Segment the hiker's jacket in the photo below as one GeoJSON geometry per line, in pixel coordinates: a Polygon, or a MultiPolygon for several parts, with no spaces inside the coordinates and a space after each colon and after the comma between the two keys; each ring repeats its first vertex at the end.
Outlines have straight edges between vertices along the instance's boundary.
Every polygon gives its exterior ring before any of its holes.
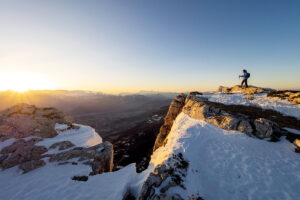
{"type": "Polygon", "coordinates": [[[248,79],[249,77],[249,76],[248,72],[244,72],[243,77],[245,78],[243,79],[248,79]]]}

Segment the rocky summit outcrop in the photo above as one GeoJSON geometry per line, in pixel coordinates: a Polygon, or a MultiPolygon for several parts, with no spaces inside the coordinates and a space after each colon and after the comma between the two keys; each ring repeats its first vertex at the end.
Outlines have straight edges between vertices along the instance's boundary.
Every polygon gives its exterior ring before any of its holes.
{"type": "Polygon", "coordinates": [[[44,138],[49,138],[53,137],[57,135],[55,128],[55,124],[58,123],[71,125],[71,123],[66,120],[63,113],[54,108],[48,107],[50,108],[38,108],[33,105],[23,104],[19,104],[0,112],[0,142],[10,138],[22,138],[30,136],[38,136],[44,138]]]}
{"type": "Polygon", "coordinates": [[[90,165],[92,170],[91,174],[93,175],[112,171],[113,167],[113,145],[108,142],[101,143],[97,145],[89,147],[79,147],[75,145],[70,141],[61,141],[54,143],[47,148],[38,143],[49,138],[53,138],[58,135],[58,133],[72,129],[76,130],[80,128],[80,127],[66,120],[63,113],[54,108],[37,108],[36,106],[25,104],[20,104],[1,112],[0,115],[0,142],[10,139],[13,141],[10,145],[6,145],[4,148],[0,149],[0,169],[4,170],[16,166],[24,173],[46,165],[46,161],[53,162],[57,162],[58,165],[68,164],[77,165],[78,163],[70,160],[76,158],[77,158],[80,163],[90,165]],[[59,128],[56,131],[55,126],[57,123],[62,124],[63,129],[59,128]],[[55,149],[54,153],[48,153],[48,151],[55,149]]]}
{"type": "Polygon", "coordinates": [[[210,102],[205,98],[200,97],[192,95],[189,95],[185,101],[185,105],[181,111],[193,118],[198,119],[204,120],[212,124],[226,130],[236,130],[245,133],[250,136],[255,136],[261,139],[266,138],[276,137],[280,136],[280,129],[277,123],[271,121],[267,119],[258,117],[253,119],[251,116],[237,115],[231,114],[229,110],[224,110],[220,108],[215,104],[210,102]]]}
{"type": "Polygon", "coordinates": [[[171,129],[173,123],[179,113],[182,112],[188,115],[193,118],[198,119],[204,120],[221,128],[227,130],[236,130],[245,133],[250,136],[254,136],[261,139],[266,138],[278,138],[281,134],[281,130],[277,123],[265,118],[249,116],[244,114],[234,114],[228,109],[226,107],[218,106],[218,103],[211,102],[197,93],[192,93],[188,96],[181,94],[174,99],[171,104],[169,110],[165,119],[165,123],[161,128],[156,140],[154,148],[154,151],[161,146],[162,146],[167,142],[166,140],[167,136],[171,129]]]}
{"type": "Polygon", "coordinates": [[[267,95],[268,97],[277,98],[284,100],[287,100],[291,102],[296,104],[300,104],[300,91],[283,90],[278,90],[274,91],[270,91],[267,95]]]}
{"type": "Polygon", "coordinates": [[[219,87],[218,91],[222,93],[227,93],[240,92],[244,92],[242,93],[253,95],[251,94],[264,93],[270,91],[270,89],[261,88],[253,86],[249,86],[248,88],[241,87],[240,85],[235,85],[234,87],[230,87],[220,86],[219,87]]]}

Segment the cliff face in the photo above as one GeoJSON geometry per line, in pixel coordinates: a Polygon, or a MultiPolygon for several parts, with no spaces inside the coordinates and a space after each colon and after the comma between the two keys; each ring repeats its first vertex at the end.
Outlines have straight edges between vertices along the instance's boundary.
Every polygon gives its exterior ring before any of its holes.
{"type": "Polygon", "coordinates": [[[164,123],[161,127],[158,135],[155,142],[153,150],[154,151],[163,145],[166,138],[172,127],[174,121],[178,115],[182,110],[183,107],[185,103],[186,95],[184,94],[179,94],[181,95],[176,96],[172,102],[171,103],[167,114],[165,118],[164,123]]]}

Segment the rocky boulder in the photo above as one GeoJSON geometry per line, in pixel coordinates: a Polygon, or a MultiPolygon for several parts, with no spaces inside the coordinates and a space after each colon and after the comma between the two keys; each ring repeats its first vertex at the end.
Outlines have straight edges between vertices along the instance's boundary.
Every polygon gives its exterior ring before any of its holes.
{"type": "Polygon", "coordinates": [[[275,134],[276,132],[280,132],[280,129],[277,124],[269,120],[263,118],[259,118],[255,120],[254,123],[256,130],[256,136],[260,138],[268,138],[275,134]]]}
{"type": "Polygon", "coordinates": [[[92,174],[99,174],[105,172],[111,172],[113,168],[113,146],[109,141],[108,143],[107,141],[102,143],[88,148],[78,147],[73,148],[67,151],[65,151],[55,154],[50,154],[46,155],[51,158],[48,160],[51,162],[61,162],[65,163],[65,162],[74,158],[78,158],[78,161],[81,161],[91,166],[92,168],[92,174]]]}
{"type": "MultiPolygon", "coordinates": [[[[33,169],[38,166],[42,166],[41,162],[37,162],[45,156],[41,155],[47,152],[47,148],[43,146],[37,146],[34,144],[41,140],[35,138],[28,141],[21,139],[20,139],[14,142],[13,144],[2,149],[0,153],[2,154],[0,161],[0,167],[1,169],[5,169],[20,165],[19,167],[22,169],[33,169]],[[33,161],[35,162],[30,162],[33,161]],[[20,166],[22,165],[23,167],[20,166]]],[[[27,172],[29,170],[23,170],[27,172]]]]}
{"type": "Polygon", "coordinates": [[[10,138],[24,138],[30,136],[38,136],[44,138],[56,137],[57,133],[55,129],[55,123],[62,123],[71,125],[71,123],[66,120],[63,113],[54,108],[39,108],[33,105],[23,104],[19,104],[0,112],[0,142],[10,138]]]}

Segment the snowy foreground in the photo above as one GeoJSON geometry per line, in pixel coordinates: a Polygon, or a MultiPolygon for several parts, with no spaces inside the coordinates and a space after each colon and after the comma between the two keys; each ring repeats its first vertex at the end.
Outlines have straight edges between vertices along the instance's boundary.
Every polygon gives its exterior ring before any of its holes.
{"type": "Polygon", "coordinates": [[[165,147],[161,147],[155,151],[152,157],[152,163],[155,165],[159,164],[165,160],[173,153],[177,153],[182,152],[185,159],[189,161],[188,171],[184,183],[186,191],[179,187],[171,188],[167,193],[178,193],[183,197],[199,194],[204,200],[234,199],[239,200],[246,199],[261,200],[270,199],[299,199],[300,193],[300,162],[299,155],[295,153],[293,145],[286,140],[275,143],[265,141],[250,137],[245,134],[235,131],[226,131],[204,121],[193,119],[182,113],[176,119],[171,131],[168,136],[168,141],[165,147]]]}
{"type": "MultiPolygon", "coordinates": [[[[72,200],[122,200],[125,193],[130,190],[133,195],[137,196],[146,178],[156,165],[160,164],[172,155],[181,152],[183,156],[189,163],[187,174],[183,183],[186,188],[174,187],[170,188],[166,193],[178,193],[184,198],[193,194],[198,195],[207,200],[234,199],[238,200],[249,199],[258,200],[273,199],[299,199],[300,193],[300,162],[299,155],[294,152],[294,145],[283,139],[279,142],[273,143],[249,137],[242,133],[235,131],[226,131],[204,121],[193,119],[181,112],[176,119],[168,136],[168,141],[166,145],[157,149],[152,156],[149,168],[140,174],[136,173],[135,164],[129,165],[116,172],[105,173],[100,175],[90,176],[87,182],[80,182],[71,180],[72,176],[88,174],[91,169],[77,160],[78,165],[60,165],[48,162],[46,157],[47,165],[24,174],[19,173],[17,166],[0,172],[0,199],[11,200],[72,200]]],[[[63,131],[64,127],[58,124],[59,136],[41,141],[39,145],[49,146],[57,141],[69,140],[78,146],[90,146],[103,142],[100,136],[91,128],[87,126],[80,126],[80,129],[63,131]]],[[[0,142],[0,148],[6,146],[10,141],[0,142]]],[[[50,151],[59,151],[55,149],[50,151]]]]}
{"type": "Polygon", "coordinates": [[[216,102],[229,105],[236,105],[255,106],[260,107],[264,109],[271,109],[279,112],[283,114],[283,115],[292,116],[296,117],[296,118],[300,119],[300,104],[294,104],[286,100],[281,100],[277,98],[271,98],[266,96],[268,95],[264,93],[258,94],[253,95],[253,100],[249,100],[247,95],[243,93],[239,92],[237,92],[232,94],[216,93],[210,93],[202,95],[199,96],[202,97],[206,97],[210,101],[216,102]]]}
{"type": "MultiPolygon", "coordinates": [[[[136,174],[135,164],[132,164],[116,172],[102,174],[100,175],[90,176],[88,182],[79,182],[71,180],[71,177],[78,175],[86,175],[91,171],[90,166],[83,164],[76,159],[72,160],[78,162],[78,165],[57,165],[57,163],[49,163],[45,157],[46,166],[34,170],[24,174],[21,174],[17,167],[10,168],[0,172],[0,200],[27,200],[61,200],[65,199],[80,200],[84,199],[89,200],[97,199],[98,200],[117,200],[122,198],[127,189],[131,189],[134,191],[138,191],[140,186],[148,173],[148,170],[140,174],[136,174]]],[[[59,133],[59,135],[53,138],[45,139],[37,144],[48,147],[52,144],[61,141],[68,140],[77,146],[87,147],[102,143],[102,138],[91,127],[80,125],[79,130],[73,130],[59,131],[65,129],[64,125],[57,125],[56,128],[59,133]]],[[[0,147],[1,149],[13,143],[15,139],[11,139],[0,143],[0,147]]],[[[58,149],[47,151],[46,153],[57,153],[58,149]]]]}

